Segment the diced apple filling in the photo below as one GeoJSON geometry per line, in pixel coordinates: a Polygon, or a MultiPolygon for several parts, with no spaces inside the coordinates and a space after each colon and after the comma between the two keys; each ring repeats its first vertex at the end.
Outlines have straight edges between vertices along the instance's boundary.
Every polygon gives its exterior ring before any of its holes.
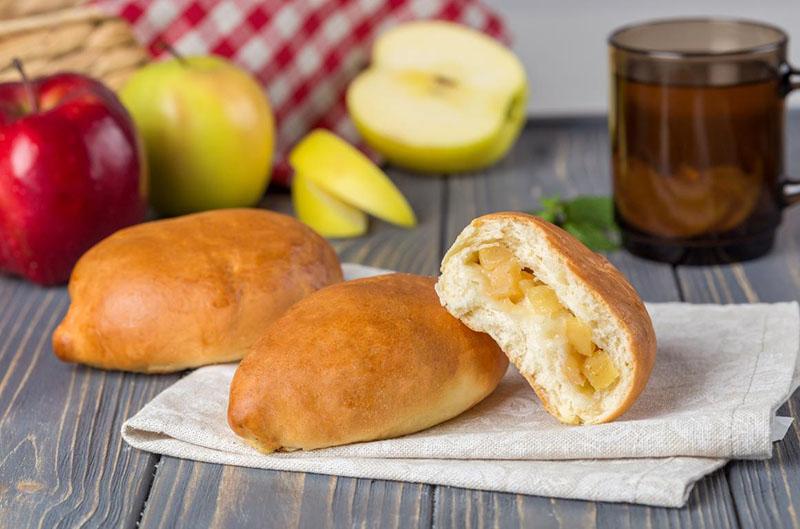
{"type": "Polygon", "coordinates": [[[609,356],[605,351],[598,350],[591,356],[586,358],[583,364],[582,372],[594,389],[605,389],[615,382],[619,376],[619,372],[613,364],[609,356]]]}
{"type": "Polygon", "coordinates": [[[602,390],[611,386],[619,377],[619,372],[608,354],[597,346],[592,340],[591,328],[579,319],[559,301],[554,290],[537,279],[531,271],[524,269],[510,250],[502,246],[493,246],[479,250],[477,266],[486,279],[486,293],[499,301],[508,300],[515,305],[524,306],[538,315],[545,315],[555,320],[562,321],[567,344],[566,356],[563,363],[563,375],[572,383],[582,389],[602,390]]]}
{"type": "Polygon", "coordinates": [[[479,261],[482,272],[487,277],[490,295],[498,299],[508,299],[514,303],[521,301],[524,294],[521,282],[527,280],[533,280],[533,275],[522,270],[512,253],[504,247],[496,246],[483,249],[479,251],[479,261]]]}

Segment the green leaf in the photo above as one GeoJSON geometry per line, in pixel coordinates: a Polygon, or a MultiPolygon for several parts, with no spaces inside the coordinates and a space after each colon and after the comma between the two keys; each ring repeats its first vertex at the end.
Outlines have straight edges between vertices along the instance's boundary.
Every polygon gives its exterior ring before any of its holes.
{"type": "Polygon", "coordinates": [[[611,251],[619,248],[619,235],[617,230],[604,230],[592,224],[584,222],[574,222],[570,220],[564,223],[563,228],[574,236],[593,251],[611,251]]]}
{"type": "Polygon", "coordinates": [[[602,196],[581,196],[565,203],[564,207],[567,220],[566,222],[587,224],[599,229],[603,230],[615,227],[613,215],[613,202],[611,198],[602,196]]]}
{"type": "Polygon", "coordinates": [[[540,204],[542,209],[534,213],[536,215],[549,222],[557,224],[563,220],[564,214],[564,205],[561,201],[558,195],[556,195],[549,197],[544,197],[540,199],[540,204]]]}
{"type": "Polygon", "coordinates": [[[553,210],[562,208],[562,203],[559,195],[554,195],[550,197],[542,197],[540,200],[541,207],[545,210],[553,210]]]}
{"type": "Polygon", "coordinates": [[[534,215],[538,216],[544,220],[552,223],[557,224],[558,220],[558,212],[551,210],[540,210],[542,211],[535,212],[534,215]]]}
{"type": "Polygon", "coordinates": [[[588,247],[595,251],[611,251],[620,247],[620,234],[613,217],[613,202],[610,197],[600,196],[580,196],[570,200],[563,200],[557,195],[549,197],[544,197],[540,199],[541,210],[534,214],[547,221],[560,226],[577,238],[588,247]]]}

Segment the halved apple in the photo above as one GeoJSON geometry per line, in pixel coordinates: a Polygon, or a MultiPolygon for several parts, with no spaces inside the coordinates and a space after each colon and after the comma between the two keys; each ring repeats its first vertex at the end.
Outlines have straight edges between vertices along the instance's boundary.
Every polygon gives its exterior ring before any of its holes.
{"type": "Polygon", "coordinates": [[[396,165],[424,172],[454,172],[478,169],[490,165],[505,155],[518,135],[524,122],[528,87],[524,68],[512,52],[488,36],[460,25],[441,21],[419,21],[401,25],[383,34],[374,45],[371,66],[352,82],[347,93],[348,110],[358,130],[369,145],[396,165]]]}
{"type": "Polygon", "coordinates": [[[344,203],[333,196],[323,191],[302,173],[296,172],[292,180],[292,199],[295,212],[299,219],[322,236],[335,238],[354,237],[362,235],[367,231],[367,217],[365,213],[344,203]]]}
{"type": "MultiPolygon", "coordinates": [[[[417,224],[414,212],[402,194],[383,171],[382,171],[363,154],[331,132],[321,129],[313,131],[297,144],[289,155],[289,160],[297,175],[315,185],[316,207],[321,208],[335,203],[330,198],[337,199],[341,203],[330,208],[338,211],[325,214],[339,217],[350,216],[350,222],[354,221],[351,211],[341,208],[342,205],[365,212],[391,223],[406,227],[412,227],[417,224]],[[332,195],[326,199],[320,193],[332,195]]],[[[302,195],[309,196],[308,184],[301,180],[301,184],[293,188],[302,195]]],[[[301,220],[307,221],[298,211],[301,220]]]]}

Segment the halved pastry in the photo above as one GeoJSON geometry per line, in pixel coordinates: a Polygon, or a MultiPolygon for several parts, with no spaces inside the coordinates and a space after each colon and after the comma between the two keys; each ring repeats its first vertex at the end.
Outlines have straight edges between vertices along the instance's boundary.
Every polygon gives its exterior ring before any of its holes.
{"type": "Polygon", "coordinates": [[[650,318],[638,294],[620,272],[602,256],[591,251],[565,231],[536,217],[519,213],[496,213],[477,218],[462,232],[444,257],[436,289],[443,305],[470,328],[491,335],[534,389],[548,411],[562,422],[572,424],[607,422],[617,417],[630,407],[646,385],[655,359],[656,339],[650,318]]]}
{"type": "Polygon", "coordinates": [[[266,326],[283,314],[294,303],[322,287],[342,280],[342,271],[334,250],[327,242],[303,224],[289,216],[258,209],[226,209],[206,212],[142,224],[118,231],[91,248],[78,262],[69,281],[70,307],[64,319],[53,334],[54,353],[63,360],[109,369],[145,372],[170,372],[212,363],[226,362],[240,359],[266,326]]]}
{"type": "Polygon", "coordinates": [[[470,330],[441,307],[434,291],[434,279],[400,273],[345,282],[322,289],[301,301],[267,329],[237,369],[230,390],[228,421],[234,432],[262,452],[305,450],[400,436],[427,428],[457,416],[493,392],[507,369],[508,360],[490,336],[470,330]]]}

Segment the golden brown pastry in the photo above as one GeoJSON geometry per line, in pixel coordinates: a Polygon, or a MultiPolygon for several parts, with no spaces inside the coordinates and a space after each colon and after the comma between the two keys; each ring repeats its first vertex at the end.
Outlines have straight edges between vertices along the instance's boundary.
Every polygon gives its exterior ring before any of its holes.
{"type": "Polygon", "coordinates": [[[470,330],[441,307],[434,291],[434,279],[400,273],[339,283],[323,289],[302,300],[271,326],[241,363],[232,381],[227,419],[234,432],[261,451],[311,449],[399,436],[422,430],[457,416],[493,392],[507,368],[508,360],[490,337],[470,330]]]}
{"type": "Polygon", "coordinates": [[[494,338],[534,389],[548,411],[562,422],[573,424],[606,422],[616,418],[631,406],[646,385],[655,359],[656,339],[650,318],[638,294],[619,271],[603,257],[591,251],[565,231],[536,217],[519,213],[496,213],[475,219],[459,236],[444,258],[436,288],[442,303],[448,311],[474,330],[486,332],[494,338]]]}
{"type": "Polygon", "coordinates": [[[69,283],[70,309],[52,337],[55,354],[64,361],[83,363],[102,368],[146,372],[170,372],[207,364],[239,360],[266,327],[296,302],[318,289],[343,279],[336,253],[327,242],[304,225],[289,216],[257,209],[213,211],[146,223],[119,231],[94,246],[77,263],[69,283]]]}

